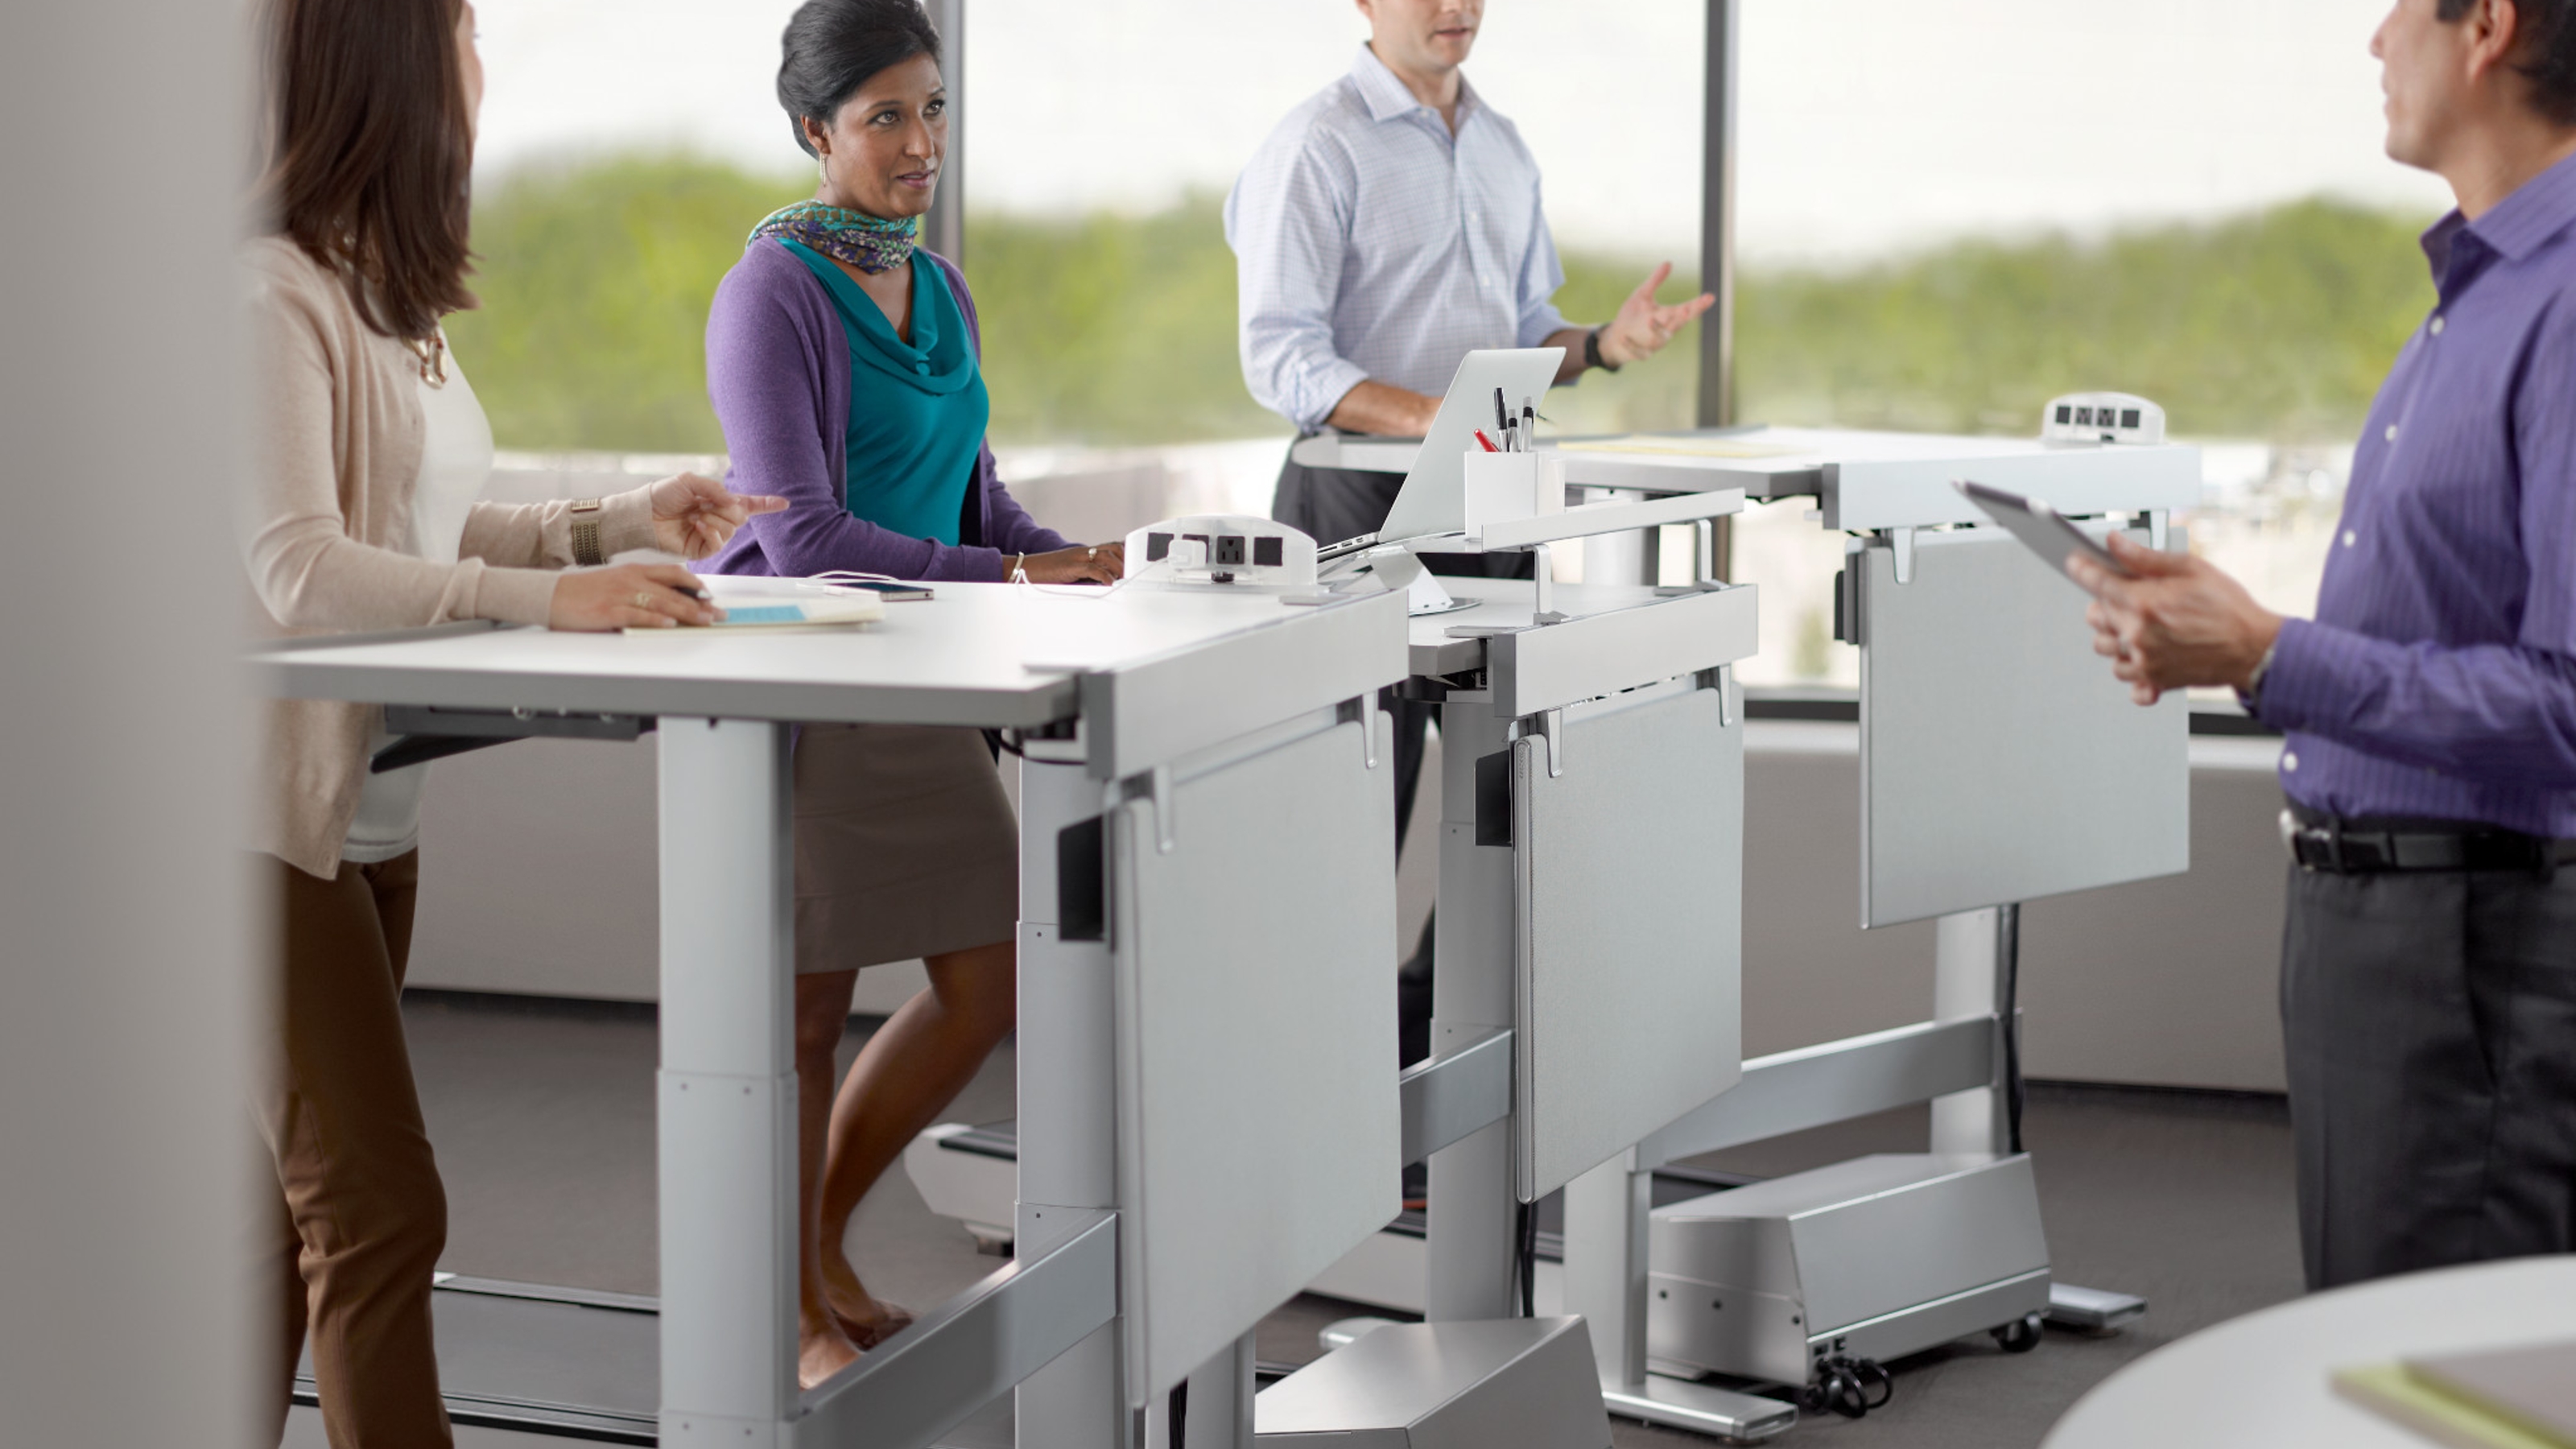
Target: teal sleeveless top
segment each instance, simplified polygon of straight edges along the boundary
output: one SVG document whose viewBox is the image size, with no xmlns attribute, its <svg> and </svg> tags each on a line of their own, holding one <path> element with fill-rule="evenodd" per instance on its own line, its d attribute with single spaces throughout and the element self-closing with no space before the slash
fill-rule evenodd
<svg viewBox="0 0 2576 1449">
<path fill-rule="evenodd" d="M 906 536 L 958 545 L 962 511 L 972 486 L 989 421 L 989 398 L 960 307 L 937 266 L 921 256 L 913 261 L 912 342 L 902 341 L 879 306 L 834 262 L 795 240 L 780 240 L 830 292 L 852 356 L 850 410 L 846 434 L 845 507 L 852 516 Z"/>
</svg>

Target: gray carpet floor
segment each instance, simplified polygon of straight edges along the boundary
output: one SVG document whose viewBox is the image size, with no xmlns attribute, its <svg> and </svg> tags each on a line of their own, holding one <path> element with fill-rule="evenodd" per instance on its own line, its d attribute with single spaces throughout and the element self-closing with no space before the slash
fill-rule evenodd
<svg viewBox="0 0 2576 1449">
<path fill-rule="evenodd" d="M 2009 1356 L 1981 1337 L 1899 1362 L 1894 1402 L 1861 1421 L 1809 1418 L 1784 1441 L 1822 1446 L 2003 1449 L 2034 1445 L 2071 1402 L 2124 1363 L 2180 1335 L 2296 1295 L 2299 1285 L 2289 1132 L 2282 1104 L 2266 1099 L 2035 1084 L 2025 1117 L 2057 1274 L 2063 1281 L 2142 1294 L 2152 1305 L 2143 1323 L 2101 1339 L 2051 1331 L 2037 1351 Z M 432 994 L 406 1007 L 414 1063 L 451 1204 L 446 1268 L 463 1274 L 647 1294 L 654 1293 L 653 1022 L 642 1009 Z M 863 1204 L 854 1235 L 855 1263 L 874 1290 L 915 1307 L 936 1303 L 996 1267 L 954 1224 L 930 1214 L 898 1167 Z M 1702 1158 L 1708 1166 L 1768 1177 L 1871 1151 L 1921 1151 L 1926 1115 L 1917 1108 Z M 1321 1325 L 1366 1309 L 1308 1297 L 1287 1305 L 1261 1325 L 1260 1357 L 1287 1362 L 1311 1360 Z M 1013 1116 L 1013 1059 L 1006 1043 L 947 1115 L 978 1122 Z M 1706 1444 L 1708 1440 L 1619 1421 L 1613 1440 L 1622 1449 Z M 561 1442 L 462 1431 L 463 1449 Z M 287 1444 L 320 1446 L 317 1417 L 299 1409 Z M 844 1046 L 844 1061 L 865 1038 L 861 1020 Z"/>
</svg>

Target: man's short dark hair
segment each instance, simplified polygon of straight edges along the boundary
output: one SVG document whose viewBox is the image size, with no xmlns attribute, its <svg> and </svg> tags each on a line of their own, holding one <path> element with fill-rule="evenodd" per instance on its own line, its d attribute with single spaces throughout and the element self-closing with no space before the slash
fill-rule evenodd
<svg viewBox="0 0 2576 1449">
<path fill-rule="evenodd" d="M 2562 125 L 2576 125 L 2576 0 L 2514 0 L 2521 29 L 2520 58 L 2515 68 L 2532 83 L 2532 104 L 2549 119 Z M 2451 24 L 2465 18 L 2478 0 L 2438 0 L 2437 16 Z"/>
<path fill-rule="evenodd" d="M 840 108 L 876 75 L 921 55 L 940 60 L 940 36 L 919 0 L 807 0 L 792 16 L 782 36 L 782 62 L 777 81 L 777 98 L 791 119 L 799 147 L 814 152 L 801 123 L 809 118 L 828 130 Z"/>
</svg>

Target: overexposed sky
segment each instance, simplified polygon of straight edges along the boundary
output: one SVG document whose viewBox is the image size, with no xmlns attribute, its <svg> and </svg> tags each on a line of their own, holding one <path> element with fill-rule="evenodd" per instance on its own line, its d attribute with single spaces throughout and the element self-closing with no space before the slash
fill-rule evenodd
<svg viewBox="0 0 2576 1449">
<path fill-rule="evenodd" d="M 2440 184 L 2383 159 L 2376 65 L 2365 48 L 2387 0 L 1742 0 L 1739 243 L 1747 257 L 1841 259 L 1905 249 L 1952 235 L 2210 215 L 2319 191 L 2431 211 L 2448 204 Z M 1282 114 L 1344 70 L 1366 29 L 1349 0 L 969 0 L 966 182 L 976 204 L 1026 212 L 1157 208 L 1192 188 L 1222 190 Z M 568 152 L 675 145 L 781 171 L 805 164 L 772 97 L 778 34 L 796 0 L 477 0 L 489 82 L 480 150 L 486 170 Z M 1470 77 L 1523 131 L 1544 167 L 1552 224 L 1565 244 L 1691 257 L 1698 229 L 1703 0 L 1491 0 Z"/>
</svg>

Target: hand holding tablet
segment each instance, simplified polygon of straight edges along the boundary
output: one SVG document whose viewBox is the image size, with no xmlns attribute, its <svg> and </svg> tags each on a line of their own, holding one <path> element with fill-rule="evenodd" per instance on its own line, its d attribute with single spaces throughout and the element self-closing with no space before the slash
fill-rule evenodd
<svg viewBox="0 0 2576 1449">
<path fill-rule="evenodd" d="M 2134 571 L 2118 559 L 2104 543 L 2091 537 L 2045 502 L 1962 479 L 1952 484 L 1960 493 L 2055 568 L 2065 573 L 2080 586 L 2091 587 L 2068 566 L 2074 558 L 2083 557 L 2105 572 L 2120 578 L 2135 577 Z"/>
</svg>

